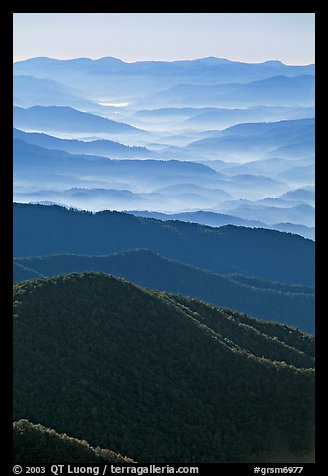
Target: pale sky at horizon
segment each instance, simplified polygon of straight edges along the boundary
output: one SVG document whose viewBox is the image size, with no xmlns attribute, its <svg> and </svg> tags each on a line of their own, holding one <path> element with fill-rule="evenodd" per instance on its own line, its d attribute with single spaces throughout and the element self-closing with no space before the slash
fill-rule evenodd
<svg viewBox="0 0 328 476">
<path fill-rule="evenodd" d="M 279 60 L 287 64 L 303 65 L 315 62 L 315 13 L 309 13 L 14 13 L 13 19 L 14 33 L 13 42 L 15 62 L 33 57 L 44 56 L 60 59 L 83 57 L 95 59 L 106 56 L 112 56 L 126 61 L 163 60 L 169 61 L 214 56 L 227 59 L 254 63 L 270 60 Z"/>
</svg>

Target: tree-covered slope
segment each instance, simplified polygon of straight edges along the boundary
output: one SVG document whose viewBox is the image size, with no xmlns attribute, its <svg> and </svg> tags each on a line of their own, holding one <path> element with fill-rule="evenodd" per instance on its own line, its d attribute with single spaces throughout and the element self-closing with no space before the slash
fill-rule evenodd
<svg viewBox="0 0 328 476">
<path fill-rule="evenodd" d="M 60 253 L 73 253 L 85 255 L 98 255 L 138 248 L 147 248 L 167 258 L 174 259 L 218 273 L 239 273 L 284 282 L 314 285 L 314 242 L 296 235 L 271 230 L 240 227 L 229 225 L 217 228 L 177 221 L 164 221 L 137 217 L 124 213 L 107 211 L 95 213 L 70 210 L 56 206 L 14 204 L 14 257 L 39 256 Z"/>
<path fill-rule="evenodd" d="M 110 276 L 98 273 L 83 273 L 22 282 L 14 286 L 14 420 L 25 419 L 42 424 L 104 448 L 126 455 L 140 462 L 249 462 L 254 461 L 297 462 L 313 460 L 313 381 L 314 375 L 313 338 L 289 327 L 257 320 L 189 298 L 149 290 Z"/>
<path fill-rule="evenodd" d="M 59 434 L 54 430 L 39 424 L 33 424 L 26 420 L 21 420 L 13 423 L 13 460 L 15 464 L 54 464 L 66 464 L 73 463 L 84 464 L 108 462 L 117 463 L 130 463 L 134 461 L 115 453 L 108 449 L 92 448 L 86 441 L 82 441 L 64 434 Z"/>
<path fill-rule="evenodd" d="M 187 265 L 180 262 L 166 259 L 151 251 L 139 249 L 105 256 L 55 255 L 40 257 L 16 258 L 14 262 L 14 281 L 20 281 L 31 278 L 89 271 L 108 273 L 154 289 L 192 296 L 214 304 L 245 312 L 254 316 L 269 320 L 273 320 L 297 327 L 304 331 L 314 333 L 314 290 L 310 287 L 276 283 L 239 275 L 221 275 Z M 31 275 L 20 272 L 21 268 L 31 270 Z"/>
</svg>

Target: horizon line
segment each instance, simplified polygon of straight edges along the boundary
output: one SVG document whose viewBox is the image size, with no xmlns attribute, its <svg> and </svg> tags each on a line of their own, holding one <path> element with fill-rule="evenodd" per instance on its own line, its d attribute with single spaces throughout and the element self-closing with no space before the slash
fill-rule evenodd
<svg viewBox="0 0 328 476">
<path fill-rule="evenodd" d="M 28 57 L 21 59 L 13 59 L 13 64 L 29 61 L 35 59 L 47 59 L 57 61 L 68 61 L 81 60 L 98 61 L 106 59 L 113 59 L 120 62 L 127 64 L 144 63 L 150 62 L 165 63 L 186 62 L 190 62 L 200 60 L 216 60 L 231 63 L 253 64 L 256 65 L 268 63 L 279 63 L 285 66 L 299 66 L 303 67 L 310 66 L 314 66 L 316 62 L 310 63 L 305 63 L 301 64 L 297 63 L 285 63 L 278 59 L 270 59 L 259 61 L 251 61 L 237 60 L 214 56 L 213 55 L 201 57 L 190 58 L 170 59 L 172 60 L 164 59 L 155 59 L 133 60 L 123 60 L 123 59 L 108 55 L 109 56 L 93 57 L 80 57 L 58 58 L 50 56 L 36 56 Z"/>
</svg>

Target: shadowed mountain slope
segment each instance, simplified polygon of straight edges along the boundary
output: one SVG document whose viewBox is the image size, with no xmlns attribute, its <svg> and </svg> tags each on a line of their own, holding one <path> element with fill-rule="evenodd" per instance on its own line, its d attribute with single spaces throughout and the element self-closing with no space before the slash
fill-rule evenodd
<svg viewBox="0 0 328 476">
<path fill-rule="evenodd" d="M 155 289 L 192 296 L 217 305 L 224 306 L 264 319 L 276 321 L 293 326 L 314 334 L 314 289 L 310 287 L 284 284 L 261 280 L 238 275 L 219 275 L 175 261 L 166 259 L 148 250 L 131 250 L 131 251 L 104 256 L 53 255 L 44 257 L 16 258 L 14 262 L 14 280 L 19 281 L 44 276 L 44 277 L 69 273 L 90 271 L 101 272 L 124 278 L 135 283 Z M 31 272 L 30 277 L 27 270 Z"/>
<path fill-rule="evenodd" d="M 95 213 L 75 211 L 56 206 L 14 204 L 14 257 L 41 256 L 62 253 L 70 253 L 86 255 L 101 255 L 138 248 L 150 249 L 164 257 L 177 260 L 218 273 L 239 273 L 276 281 L 312 285 L 314 281 L 314 242 L 296 235 L 270 230 L 239 227 L 229 225 L 217 228 L 177 221 L 163 221 L 138 217 L 124 213 L 106 211 Z"/>
<path fill-rule="evenodd" d="M 300 462 L 313 461 L 313 338 L 289 327 L 251 319 L 245 315 L 180 296 L 151 291 L 110 276 L 97 273 L 82 273 L 24 282 L 14 286 L 14 419 L 25 418 L 79 438 L 123 454 L 141 462 L 249 462 L 260 461 Z"/>
</svg>

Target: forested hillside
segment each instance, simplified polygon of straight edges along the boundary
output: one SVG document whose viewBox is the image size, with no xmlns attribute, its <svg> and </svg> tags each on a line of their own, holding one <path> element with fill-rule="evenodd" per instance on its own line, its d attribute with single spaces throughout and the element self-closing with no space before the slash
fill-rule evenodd
<svg viewBox="0 0 328 476">
<path fill-rule="evenodd" d="M 13 446 L 14 462 L 17 464 L 40 464 L 44 463 L 53 464 L 66 464 L 73 463 L 84 464 L 108 462 L 117 463 L 133 463 L 131 459 L 119 455 L 108 449 L 94 448 L 89 445 L 85 440 L 81 441 L 64 434 L 58 434 L 55 430 L 47 428 L 39 424 L 35 425 L 26 420 L 21 420 L 13 423 Z"/>
<path fill-rule="evenodd" d="M 83 273 L 22 282 L 14 286 L 14 420 L 27 419 L 88 442 L 92 445 L 110 449 L 140 462 L 244 462 L 273 461 L 296 462 L 313 461 L 314 361 L 314 338 L 287 326 L 253 319 L 244 314 L 213 306 L 194 299 L 148 290 L 102 273 Z"/>
</svg>

